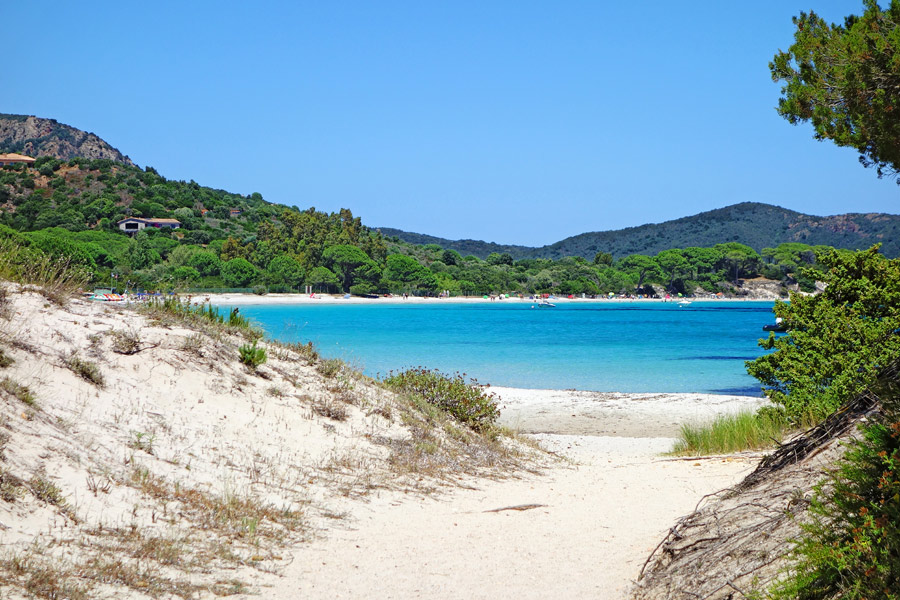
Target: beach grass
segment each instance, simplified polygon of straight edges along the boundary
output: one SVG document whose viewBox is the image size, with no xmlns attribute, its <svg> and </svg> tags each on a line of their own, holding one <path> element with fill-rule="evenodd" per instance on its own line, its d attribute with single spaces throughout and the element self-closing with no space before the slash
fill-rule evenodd
<svg viewBox="0 0 900 600">
<path fill-rule="evenodd" d="M 678 440 L 675 444 L 671 454 L 680 455 L 703 455 L 726 454 L 747 450 L 757 450 L 770 448 L 781 442 L 791 429 L 786 419 L 772 411 L 755 412 L 746 410 L 733 414 L 721 415 L 708 424 L 686 424 L 682 426 Z"/>
</svg>

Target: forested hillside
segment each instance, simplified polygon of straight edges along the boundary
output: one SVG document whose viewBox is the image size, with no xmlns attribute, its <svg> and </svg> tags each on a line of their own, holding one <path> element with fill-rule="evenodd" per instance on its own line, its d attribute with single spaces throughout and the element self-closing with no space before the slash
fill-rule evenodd
<svg viewBox="0 0 900 600">
<path fill-rule="evenodd" d="M 882 252 L 889 257 L 900 256 L 900 215 L 880 214 L 848 214 L 824 217 L 807 215 L 768 204 L 746 202 L 658 224 L 649 224 L 619 230 L 585 233 L 542 247 L 506 246 L 472 240 L 450 240 L 381 227 L 383 233 L 411 243 L 431 243 L 484 258 L 492 252 L 507 252 L 515 258 L 546 258 L 557 259 L 569 256 L 579 256 L 590 259 L 598 252 L 607 252 L 618 258 L 633 254 L 654 254 L 670 248 L 693 246 L 709 246 L 723 242 L 736 242 L 749 246 L 757 251 L 784 243 L 803 243 L 811 245 L 825 245 L 847 249 L 865 249 L 876 243 L 882 243 Z"/>
<path fill-rule="evenodd" d="M 16 152 L 35 157 L 46 156 L 67 160 L 75 158 L 108 159 L 128 165 L 134 164 L 129 158 L 94 134 L 60 123 L 53 119 L 44 119 L 33 116 L 6 114 L 0 113 L 0 153 Z"/>
<path fill-rule="evenodd" d="M 0 220 L 5 225 L 0 238 L 12 238 L 40 256 L 77 263 L 87 270 L 94 285 L 107 285 L 122 290 L 173 290 L 252 289 L 258 293 L 296 291 L 310 285 L 317 291 L 362 294 L 397 293 L 471 295 L 514 293 L 595 294 L 637 294 L 714 292 L 742 294 L 741 280 L 761 276 L 781 282 L 781 294 L 791 287 L 814 290 L 817 247 L 800 243 L 783 244 L 757 251 L 736 241 L 668 248 L 653 255 L 632 254 L 616 259 L 608 252 L 597 252 L 588 259 L 580 256 L 553 259 L 515 258 L 508 252 L 489 254 L 484 260 L 433 244 L 416 245 L 385 237 L 364 225 L 348 208 L 329 214 L 311 208 L 304 210 L 267 203 L 260 194 L 239 195 L 189 182 L 168 180 L 151 168 L 142 169 L 108 160 L 75 159 L 63 161 L 46 156 L 38 158 L 32 167 L 17 165 L 0 167 Z M 119 229 L 116 222 L 130 216 L 177 219 L 181 226 L 176 229 L 147 228 L 132 237 Z"/>
</svg>

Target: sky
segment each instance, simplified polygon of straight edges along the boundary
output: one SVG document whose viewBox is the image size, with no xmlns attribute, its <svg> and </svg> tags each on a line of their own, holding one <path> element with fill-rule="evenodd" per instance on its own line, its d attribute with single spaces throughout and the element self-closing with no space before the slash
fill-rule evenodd
<svg viewBox="0 0 900 600">
<path fill-rule="evenodd" d="M 332 212 L 347 207 L 370 227 L 391 227 L 453 239 L 471 238 L 508 244 L 545 245 L 575 234 L 655 223 L 746 201 L 765 202 L 813 215 L 865 212 L 897 213 L 900 186 L 859 165 L 857 151 L 814 140 L 811 125 L 792 126 L 775 113 L 781 86 L 771 81 L 768 65 L 775 52 L 792 44 L 792 16 L 811 9 L 833 23 L 862 12 L 862 0 L 652 1 L 637 3 L 594 1 L 492 1 L 183 2 L 85 2 L 5 2 L 0 5 L 0 39 L 4 40 L 4 63 L 0 73 L 0 112 L 38 115 L 95 133 L 143 167 L 151 166 L 168 179 L 187 180 L 241 194 L 258 192 L 271 202 Z"/>
</svg>

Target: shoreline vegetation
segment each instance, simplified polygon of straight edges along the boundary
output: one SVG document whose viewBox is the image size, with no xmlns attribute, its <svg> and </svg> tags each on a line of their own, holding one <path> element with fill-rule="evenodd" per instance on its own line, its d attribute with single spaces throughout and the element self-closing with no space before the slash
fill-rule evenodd
<svg viewBox="0 0 900 600">
<path fill-rule="evenodd" d="M 763 295 L 784 298 L 790 290 L 816 291 L 816 253 L 828 247 L 794 242 L 756 249 L 734 240 L 702 247 L 671 247 L 652 254 L 640 254 L 640 242 L 632 253 L 614 256 L 609 249 L 578 250 L 578 255 L 558 258 L 514 258 L 511 254 L 495 252 L 483 257 L 467 255 L 432 244 L 414 245 L 366 226 L 346 208 L 334 213 L 267 203 L 258 193 L 245 196 L 163 177 L 151 167 L 143 169 L 105 159 L 59 159 L 41 155 L 31 167 L 20 164 L 0 166 L 1 237 L 69 259 L 89 272 L 92 285 L 127 292 L 151 290 L 201 293 L 230 290 L 276 293 L 309 289 L 317 293 L 365 295 L 392 293 L 414 296 L 459 296 L 552 294 L 558 296 L 629 294 L 648 296 L 721 294 L 725 296 Z M 159 220 L 160 225 L 127 232 L 119 229 L 128 218 Z M 731 207 L 737 215 L 752 205 Z M 839 235 L 834 243 L 846 243 Z"/>
</svg>

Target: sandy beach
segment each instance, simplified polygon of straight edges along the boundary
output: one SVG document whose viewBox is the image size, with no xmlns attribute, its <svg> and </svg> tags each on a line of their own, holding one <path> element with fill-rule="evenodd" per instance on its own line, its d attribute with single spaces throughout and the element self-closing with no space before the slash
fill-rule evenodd
<svg viewBox="0 0 900 600">
<path fill-rule="evenodd" d="M 760 399 L 692 394 L 599 394 L 586 392 L 490 388 L 501 400 L 503 424 L 536 440 L 545 449 L 519 467 L 440 476 L 397 471 L 393 452 L 417 434 L 400 418 L 398 401 L 373 381 L 346 371 L 326 375 L 321 365 L 290 350 L 269 347 L 269 361 L 254 372 L 238 362 L 237 346 L 245 341 L 214 332 L 202 334 L 162 318 L 150 319 L 123 308 L 77 300 L 62 310 L 31 291 L 11 293 L 3 328 L 5 351 L 14 362 L 6 368 L 2 407 L 7 432 L 2 468 L 14 481 L 47 481 L 60 490 L 52 505 L 29 484 L 0 504 L 0 545 L 60 572 L 60 581 L 86 582 L 88 568 L 76 562 L 91 556 L 130 562 L 132 537 L 175 544 L 179 559 L 154 568 L 206 590 L 217 581 L 242 580 L 250 592 L 236 597 L 292 598 L 624 598 L 648 555 L 675 520 L 693 509 L 702 496 L 734 484 L 756 464 L 754 455 L 683 460 L 665 456 L 681 423 L 759 404 Z M 242 517 L 213 527 L 189 501 L 202 506 L 270 506 L 302 514 L 302 528 L 282 533 L 277 517 Z M 108 583 L 92 589 L 112 597 L 149 598 L 141 586 L 151 585 L 138 574 L 129 587 Z M 94 365 L 103 381 L 92 379 L 84 364 Z"/>
<path fill-rule="evenodd" d="M 358 296 L 345 297 L 338 294 L 268 294 L 262 295 L 239 293 L 207 294 L 197 293 L 190 295 L 193 302 L 208 302 L 221 306 L 278 305 L 352 304 L 404 304 L 415 305 L 441 303 L 502 303 L 535 304 L 535 299 L 526 297 L 522 298 L 512 297 L 502 299 L 478 296 L 439 298 L 419 296 L 411 296 L 404 298 L 401 294 L 388 297 L 367 298 Z M 679 298 L 602 298 L 580 298 L 555 297 L 548 299 L 555 304 L 578 303 L 640 303 L 644 302 L 663 303 L 678 303 Z M 738 298 L 689 298 L 689 302 L 710 303 L 733 301 L 774 301 L 769 297 L 742 297 Z"/>
</svg>

